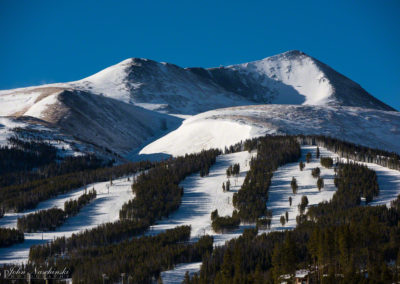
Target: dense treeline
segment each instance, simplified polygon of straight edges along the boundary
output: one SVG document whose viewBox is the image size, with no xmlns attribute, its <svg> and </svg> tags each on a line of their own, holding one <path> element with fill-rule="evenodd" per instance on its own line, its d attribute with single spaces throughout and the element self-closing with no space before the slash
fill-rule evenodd
<svg viewBox="0 0 400 284">
<path fill-rule="evenodd" d="M 61 237 L 57 238 L 51 242 L 43 245 L 38 245 L 30 247 L 29 261 L 40 262 L 49 257 L 63 255 L 87 248 L 106 246 L 132 237 L 133 236 L 138 235 L 146 231 L 151 224 L 147 222 L 124 220 L 120 221 L 105 223 L 89 230 L 86 230 L 73 235 L 69 238 Z"/>
<path fill-rule="evenodd" d="M 115 245 L 97 248 L 93 248 L 83 251 L 78 255 L 74 254 L 69 260 L 65 262 L 65 265 L 72 268 L 73 272 L 72 277 L 74 282 L 95 283 L 101 283 L 103 272 L 113 282 L 121 279 L 121 272 L 127 273 L 126 278 L 130 278 L 130 283 L 152 283 L 152 279 L 156 279 L 160 277 L 161 271 L 173 268 L 175 264 L 201 261 L 204 255 L 211 253 L 213 246 L 213 238 L 209 236 L 202 236 L 197 243 L 187 243 L 190 237 L 190 227 L 186 226 L 181 226 L 152 237 L 143 237 Z M 57 263 L 61 268 L 63 263 Z"/>
<path fill-rule="evenodd" d="M 93 189 L 88 192 L 82 195 L 76 200 L 69 200 L 64 203 L 64 210 L 56 208 L 46 209 L 48 210 L 43 210 L 20 217 L 17 221 L 17 225 L 18 229 L 24 232 L 51 231 L 55 230 L 55 228 L 63 224 L 66 219 L 75 215 L 86 205 L 92 200 L 96 198 L 96 191 Z"/>
<path fill-rule="evenodd" d="M 41 210 L 35 213 L 32 213 L 18 218 L 17 222 L 17 226 L 18 230 L 29 233 L 33 232 L 42 231 L 53 231 L 59 226 L 64 223 L 66 217 L 65 213 L 62 209 L 56 208 L 52 208 L 47 210 Z"/>
<path fill-rule="evenodd" d="M 204 236 L 194 243 L 188 242 L 190 238 L 190 226 L 181 226 L 166 231 L 155 236 L 143 236 L 139 238 L 135 238 L 116 244 L 112 244 L 105 246 L 93 247 L 69 252 L 68 257 L 62 258 L 44 258 L 36 259 L 34 263 L 30 263 L 23 269 L 26 271 L 34 271 L 37 266 L 51 267 L 55 270 L 62 271 L 66 266 L 70 272 L 67 278 L 71 277 L 74 283 L 103 283 L 103 279 L 107 279 L 106 283 L 115 283 L 120 281 L 124 278 L 123 283 L 154 283 L 154 279 L 159 279 L 161 271 L 172 269 L 176 264 L 181 263 L 198 262 L 211 253 L 213 246 L 213 238 L 209 236 Z M 121 277 L 121 273 L 126 273 L 122 276 Z"/>
<path fill-rule="evenodd" d="M 332 200 L 318 205 L 318 219 L 312 206 L 293 231 L 280 232 L 258 235 L 256 230 L 252 229 L 244 232 L 243 236 L 232 240 L 221 247 L 216 247 L 211 255 L 205 257 L 200 273 L 187 282 L 194 283 L 279 283 L 283 281 L 288 281 L 287 276 L 293 280 L 295 271 L 299 269 L 308 269 L 311 283 L 392 283 L 400 280 L 400 195 L 391 205 L 391 209 L 384 206 L 349 206 L 343 201 L 352 194 L 356 195 L 363 191 L 364 184 L 357 182 L 369 175 L 363 166 L 354 164 L 340 165 L 337 184 L 345 184 L 345 180 L 352 185 L 342 186 L 335 194 Z M 354 174 L 350 180 L 349 174 Z M 340 171 L 346 172 L 340 175 Z"/>
<path fill-rule="evenodd" d="M 306 136 L 300 135 L 296 137 L 301 144 L 312 145 L 318 145 L 324 147 L 333 152 L 344 158 L 348 158 L 356 161 L 374 163 L 386 167 L 393 169 L 400 170 L 400 155 L 396 153 L 377 149 L 370 148 L 352 143 L 340 140 L 335 138 L 323 136 Z"/>
<path fill-rule="evenodd" d="M 93 169 L 106 166 L 111 166 L 114 161 L 104 161 L 92 155 L 59 157 L 57 154 L 57 148 L 47 143 L 39 141 L 27 141 L 21 140 L 16 137 L 12 137 L 8 139 L 9 146 L 0 147 L 0 187 L 22 184 L 31 181 L 84 170 Z"/>
<path fill-rule="evenodd" d="M 337 167 L 337 175 L 334 181 L 337 188 L 337 191 L 330 202 L 324 202 L 309 208 L 308 215 L 314 220 L 322 217 L 329 218 L 329 216 L 337 216 L 336 212 L 342 212 L 343 210 L 358 206 L 361 202 L 361 197 L 365 198 L 366 203 L 372 202 L 374 196 L 378 196 L 379 192 L 379 187 L 375 171 L 374 171 L 363 165 L 351 162 L 352 163 L 339 163 Z"/>
<path fill-rule="evenodd" d="M 24 241 L 24 236 L 23 232 L 20 231 L 15 229 L 5 228 L 0 228 L 0 248 L 10 246 L 14 244 L 21 243 Z"/>
<path fill-rule="evenodd" d="M 218 211 L 216 210 L 214 211 L 213 211 L 211 215 L 212 225 L 213 230 L 218 233 L 222 233 L 238 228 L 240 224 L 240 219 L 236 210 L 234 210 L 232 216 L 219 216 Z"/>
<path fill-rule="evenodd" d="M 120 212 L 120 221 L 112 223 L 106 223 L 92 229 L 74 235 L 69 238 L 58 238 L 49 244 L 31 247 L 30 252 L 30 260 L 35 261 L 39 261 L 44 258 L 51 256 L 64 254 L 68 251 L 69 253 L 92 247 L 97 247 L 109 245 L 142 233 L 156 220 L 168 215 L 179 206 L 183 190 L 179 184 L 185 177 L 206 167 L 209 167 L 216 162 L 216 157 L 220 154 L 220 150 L 209 150 L 196 154 L 192 154 L 162 162 L 157 163 L 155 167 L 137 177 L 136 183 L 131 187 L 135 194 L 135 199 L 124 204 Z"/>
<path fill-rule="evenodd" d="M 45 165 L 55 160 L 57 156 L 57 149 L 49 144 L 43 142 L 25 141 L 21 140 L 16 137 L 11 137 L 7 139 L 9 146 L 4 146 L 0 147 L 0 175 L 16 171 L 26 171 L 36 167 Z"/>
<path fill-rule="evenodd" d="M 208 170 L 215 162 L 217 157 L 221 152 L 218 150 L 209 150 L 196 154 L 191 154 L 171 160 L 152 169 L 146 173 L 142 173 L 137 179 L 136 183 L 132 185 L 132 188 L 135 198 L 124 204 L 120 212 L 120 219 L 138 220 L 146 220 L 150 223 L 163 217 L 168 217 L 168 215 L 179 207 L 183 192 L 183 188 L 178 184 L 189 175 L 198 172 Z"/>
<path fill-rule="evenodd" d="M 241 189 L 233 195 L 233 203 L 239 212 L 239 216 L 242 221 L 250 221 L 255 222 L 260 217 L 265 216 L 267 212 L 266 203 L 268 199 L 268 191 L 273 173 L 278 167 L 287 163 L 297 161 L 301 156 L 300 146 L 294 138 L 283 136 L 273 136 L 269 137 L 244 141 L 245 149 L 250 151 L 257 148 L 257 157 L 252 159 L 250 163 L 250 169 L 247 174 Z"/>
<path fill-rule="evenodd" d="M 146 161 L 142 161 L 143 162 L 129 163 L 112 167 L 108 167 L 69 173 L 64 175 L 36 180 L 22 184 L 5 187 L 0 189 L 1 196 L 0 205 L 5 211 L 18 212 L 28 209 L 32 209 L 40 202 L 55 196 L 94 182 L 99 182 L 108 180 L 141 171 L 152 167 L 153 163 Z"/>
<path fill-rule="evenodd" d="M 89 190 L 89 192 L 82 195 L 76 200 L 70 200 L 65 202 L 64 205 L 64 211 L 66 216 L 69 217 L 76 215 L 80 210 L 92 200 L 96 198 L 97 194 L 94 188 L 91 190 Z"/>
<path fill-rule="evenodd" d="M 375 171 L 371 170 L 367 166 L 354 163 L 350 162 L 345 164 L 341 162 L 338 166 L 337 171 L 337 176 L 335 179 L 335 184 L 340 192 L 337 196 L 333 198 L 333 203 L 339 203 L 347 205 L 347 203 L 349 207 L 354 206 L 353 204 L 360 204 L 360 198 L 363 197 L 366 199 L 366 204 L 372 201 L 374 197 L 378 196 L 379 192 L 379 186 L 377 181 L 377 177 Z M 338 200 L 339 195 L 343 199 Z"/>
</svg>

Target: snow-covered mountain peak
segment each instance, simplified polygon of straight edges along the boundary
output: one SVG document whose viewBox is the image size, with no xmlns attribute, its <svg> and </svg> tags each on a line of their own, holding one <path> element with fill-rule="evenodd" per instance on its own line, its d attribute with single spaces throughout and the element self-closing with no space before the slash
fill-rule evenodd
<svg viewBox="0 0 400 284">
<path fill-rule="evenodd" d="M 333 97 L 334 89 L 330 81 L 319 67 L 315 59 L 298 50 L 293 50 L 260 60 L 242 64 L 227 67 L 239 71 L 245 77 L 250 77 L 259 81 L 261 85 L 268 89 L 273 103 L 282 104 L 326 105 L 335 101 Z"/>
</svg>

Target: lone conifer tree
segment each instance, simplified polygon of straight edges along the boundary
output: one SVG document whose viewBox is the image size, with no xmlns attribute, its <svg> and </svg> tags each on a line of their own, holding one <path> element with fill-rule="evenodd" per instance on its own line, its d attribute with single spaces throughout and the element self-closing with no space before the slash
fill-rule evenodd
<svg viewBox="0 0 400 284">
<path fill-rule="evenodd" d="M 324 182 L 323 178 L 319 177 L 317 181 L 317 185 L 319 192 L 324 186 Z"/>
<path fill-rule="evenodd" d="M 295 177 L 292 177 L 291 186 L 293 194 L 296 194 L 298 189 L 297 181 Z"/>
<path fill-rule="evenodd" d="M 300 161 L 299 163 L 299 167 L 300 171 L 304 171 L 303 170 L 305 166 L 306 165 L 302 162 L 304 161 Z"/>
<path fill-rule="evenodd" d="M 308 152 L 306 155 L 306 162 L 309 163 L 310 163 L 312 156 L 311 152 Z"/>
<path fill-rule="evenodd" d="M 280 222 L 282 225 L 283 226 L 284 226 L 286 221 L 284 216 L 282 215 L 280 218 Z"/>
</svg>

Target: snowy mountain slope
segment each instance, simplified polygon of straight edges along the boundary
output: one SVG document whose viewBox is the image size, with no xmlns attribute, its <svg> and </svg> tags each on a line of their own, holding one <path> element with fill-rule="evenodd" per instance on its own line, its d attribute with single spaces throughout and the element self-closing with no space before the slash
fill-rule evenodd
<svg viewBox="0 0 400 284">
<path fill-rule="evenodd" d="M 294 50 L 256 61 L 237 65 L 228 66 L 226 68 L 213 69 L 209 71 L 213 74 L 217 73 L 220 74 L 230 70 L 238 71 L 240 80 L 245 86 L 252 86 L 252 91 L 255 97 L 263 97 L 270 100 L 269 103 L 285 104 L 323 105 L 346 106 L 354 106 L 379 109 L 384 110 L 394 110 L 394 109 L 378 100 L 365 91 L 360 85 L 334 70 L 329 66 L 306 54 L 300 51 Z M 233 90 L 234 92 L 248 92 L 245 88 Z"/>
<path fill-rule="evenodd" d="M 318 60 L 299 51 L 289 51 L 284 53 L 253 62 L 216 68 L 182 68 L 176 65 L 168 63 L 160 63 L 152 60 L 140 58 L 131 58 L 109 67 L 93 75 L 78 81 L 4 91 L 0 91 L 0 105 L 5 105 L 9 113 L 15 110 L 1 98 L 7 95 L 14 94 L 8 102 L 14 101 L 26 106 L 32 104 L 38 96 L 58 89 L 68 89 L 79 90 L 112 98 L 128 103 L 136 104 L 152 110 L 180 114 L 195 114 L 213 109 L 234 106 L 271 103 L 290 104 L 355 106 L 387 110 L 394 110 L 372 96 L 359 85 Z"/>
<path fill-rule="evenodd" d="M 93 146 L 85 144 L 78 141 L 71 136 L 61 132 L 60 129 L 53 127 L 44 121 L 31 117 L 4 117 L 0 116 L 0 146 L 7 145 L 8 143 L 7 139 L 13 136 L 15 136 L 23 140 L 31 140 L 45 142 L 50 144 L 58 149 L 58 156 L 75 156 L 94 151 Z"/>
<path fill-rule="evenodd" d="M 135 104 L 143 104 L 147 107 L 170 113 L 187 114 L 194 114 L 217 108 L 262 103 L 325 105 L 355 106 L 389 110 L 393 109 L 375 98 L 365 91 L 361 86 L 337 72 L 323 63 L 299 51 L 291 51 L 269 57 L 262 60 L 219 68 L 182 68 L 176 65 L 168 63 L 160 63 L 146 59 L 134 58 L 125 60 L 98 73 L 79 81 L 70 83 L 71 87 L 104 95 Z"/>
<path fill-rule="evenodd" d="M 259 106 L 248 106 L 228 108 L 206 112 L 192 117 L 184 121 L 181 127 L 143 148 L 140 153 L 144 154 L 159 153 L 165 153 L 176 155 L 188 152 L 193 152 L 216 147 L 221 148 L 249 138 L 270 134 L 313 134 L 330 136 L 370 147 L 383 149 L 400 153 L 400 113 L 398 112 L 350 107 L 302 106 L 296 105 L 261 105 Z"/>
<path fill-rule="evenodd" d="M 113 99 L 79 91 L 64 91 L 59 95 L 58 100 L 61 106 L 57 112 L 50 113 L 43 119 L 56 125 L 62 129 L 65 133 L 73 134 L 81 140 L 105 148 L 109 149 L 121 155 L 125 154 L 140 146 L 151 137 L 176 128 L 180 123 L 181 119 L 151 111 Z"/>
<path fill-rule="evenodd" d="M 174 150 L 174 154 L 185 154 L 183 149 L 191 151 L 211 145 L 218 147 L 229 145 L 238 139 L 243 139 L 262 134 L 279 132 L 290 133 L 302 133 L 292 128 L 296 127 L 309 133 L 322 132 L 316 120 L 327 115 L 332 119 L 325 119 L 325 133 L 339 133 L 340 123 L 345 123 L 343 115 L 335 115 L 333 108 L 340 108 L 339 113 L 349 113 L 342 106 L 355 106 L 354 112 L 366 113 L 362 108 L 393 110 L 369 94 L 357 84 L 315 59 L 299 51 L 290 51 L 258 61 L 218 68 L 182 68 L 176 65 L 137 58 L 127 59 L 79 81 L 0 91 L 0 116 L 25 117 L 36 118 L 35 123 L 43 124 L 63 134 L 71 136 L 85 148 L 91 148 L 103 154 L 109 153 L 132 158 L 139 148 L 160 136 L 176 128 L 182 121 L 176 117 L 186 117 L 210 110 L 226 107 L 271 103 L 302 105 L 310 105 L 309 109 L 299 106 L 288 119 L 278 111 L 277 119 L 267 118 L 256 127 L 248 123 L 255 119 L 250 113 L 245 124 L 236 124 L 238 113 L 233 123 L 227 119 L 225 123 L 202 125 L 193 123 L 192 119 L 184 123 L 192 128 L 190 133 L 177 137 L 178 144 L 182 144 L 189 136 L 198 137 L 194 143 Z M 392 135 L 398 131 L 398 125 L 395 121 L 393 130 L 384 133 L 388 138 L 383 144 L 375 143 L 389 149 L 394 149 Z M 343 139 L 362 131 L 354 128 L 344 134 Z M 378 128 L 377 124 L 371 123 L 366 125 L 364 137 L 369 135 L 371 125 Z M 152 151 L 173 153 L 163 146 Z M 311 110 L 315 116 L 308 119 L 306 112 Z M 315 123 L 307 127 L 303 122 Z M 288 116 L 289 112 L 278 106 Z M 174 146 L 172 139 L 169 148 Z M 218 140 L 212 139 L 217 135 Z M 319 108 L 313 108 L 316 104 Z"/>
<path fill-rule="evenodd" d="M 175 128 L 180 124 L 181 119 L 148 110 L 111 98 L 73 89 L 68 89 L 49 87 L 20 92 L 14 92 L 0 96 L 0 103 L 8 107 L 2 109 L 1 114 L 20 118 L 30 118 L 30 124 L 43 124 L 64 134 L 72 136 L 85 145 L 91 145 L 99 151 L 105 150 L 115 152 L 121 156 L 144 144 L 149 138 Z"/>
<path fill-rule="evenodd" d="M 244 105 L 248 104 L 252 101 L 225 90 L 210 80 L 201 77 L 194 73 L 173 64 L 167 63 L 161 63 L 147 59 L 136 58 L 132 58 L 110 67 L 82 80 L 70 83 L 72 87 L 79 89 L 84 90 L 118 99 L 128 103 L 136 104 L 152 110 L 156 110 L 164 112 L 182 114 L 194 114 L 219 107 Z"/>
</svg>

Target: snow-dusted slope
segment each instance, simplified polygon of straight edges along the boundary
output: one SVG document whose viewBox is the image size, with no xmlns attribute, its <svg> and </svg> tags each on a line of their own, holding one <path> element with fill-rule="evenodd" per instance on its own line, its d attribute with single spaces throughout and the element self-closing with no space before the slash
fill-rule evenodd
<svg viewBox="0 0 400 284">
<path fill-rule="evenodd" d="M 188 152 L 195 152 L 205 149 L 216 147 L 222 148 L 251 137 L 261 136 L 267 134 L 319 134 L 333 137 L 375 148 L 379 148 L 400 153 L 400 113 L 392 111 L 382 111 L 371 109 L 348 107 L 307 106 L 285 105 L 261 105 L 259 106 L 247 106 L 222 109 L 206 112 L 192 117 L 184 121 L 181 127 L 145 147 L 140 153 L 146 154 L 155 153 L 166 153 L 177 155 Z M 231 139 L 226 139 L 227 135 Z"/>
<path fill-rule="evenodd" d="M 168 63 L 160 63 L 149 59 L 137 58 L 128 59 L 81 80 L 73 82 L 53 84 L 5 91 L 0 91 L 0 105 L 6 106 L 0 114 L 9 113 L 16 113 L 20 110 L 15 108 L 29 107 L 36 102 L 38 97 L 63 89 L 79 90 L 112 98 L 127 103 L 131 103 L 153 110 L 181 114 L 195 114 L 209 110 L 218 108 L 243 105 L 268 103 L 292 104 L 354 106 L 388 110 L 394 110 L 372 96 L 359 85 L 318 60 L 299 51 L 290 51 L 257 61 L 224 67 L 214 68 L 182 68 L 176 65 Z"/>
<path fill-rule="evenodd" d="M 82 91 L 70 89 L 50 88 L 44 89 L 35 89 L 25 93 L 13 93 L 0 96 L 0 104 L 16 106 L 2 109 L 2 114 L 20 118 L 32 118 L 24 124 L 29 125 L 44 125 L 64 134 L 75 137 L 82 144 L 91 146 L 100 152 L 115 152 L 120 155 L 125 155 L 147 142 L 150 138 L 172 130 L 179 126 L 181 119 L 156 112 L 150 111 L 119 100 Z M 8 120 L 13 119 L 9 116 Z"/>
<path fill-rule="evenodd" d="M 94 75 L 76 82 L 69 83 L 71 87 L 103 95 L 149 108 L 171 113 L 186 114 L 195 114 L 209 110 L 223 107 L 265 103 L 323 105 L 355 106 L 389 110 L 393 109 L 368 94 L 361 86 L 337 72 L 328 66 L 300 51 L 290 51 L 257 61 L 224 67 L 207 69 L 201 68 L 182 68 L 176 65 L 168 63 L 160 63 L 146 59 L 134 58 L 125 60 Z"/>
<path fill-rule="evenodd" d="M 91 145 L 103 154 L 113 152 L 120 155 L 132 157 L 131 153 L 160 135 L 176 128 L 180 122 L 176 117 L 198 114 L 202 112 L 225 107 L 242 106 L 271 103 L 317 106 L 321 108 L 304 108 L 294 110 L 294 116 L 288 117 L 287 111 L 282 107 L 277 107 L 285 113 L 278 113 L 279 126 L 269 117 L 267 128 L 263 122 L 261 133 L 282 131 L 290 133 L 300 124 L 300 129 L 310 133 L 318 119 L 325 119 L 319 115 L 331 115 L 324 122 L 328 129 L 337 128 L 342 119 L 337 117 L 331 107 L 340 109 L 343 114 L 342 106 L 360 107 L 350 111 L 365 113 L 361 108 L 368 108 L 378 110 L 394 110 L 369 94 L 357 84 L 319 61 L 299 51 L 290 51 L 257 61 L 217 68 L 183 68 L 176 65 L 139 58 L 128 59 L 81 80 L 70 82 L 0 91 L 0 116 L 33 117 L 47 126 L 59 129 L 64 134 L 71 135 L 83 145 Z M 166 150 L 166 152 L 184 154 L 186 150 L 192 151 L 209 144 L 214 146 L 229 145 L 239 138 L 248 138 L 260 133 L 259 128 L 234 125 L 230 122 L 201 126 L 190 120 L 183 125 L 192 127 L 191 134 L 184 134 L 198 138 L 193 145 L 185 144 L 182 149 Z M 393 150 L 392 134 L 380 140 L 385 141 L 382 146 Z M 318 110 L 317 117 L 304 121 L 299 120 L 308 118 L 304 111 L 310 111 L 314 114 Z M 181 145 L 189 137 L 181 136 L 177 141 Z M 151 150 L 164 152 L 163 146 Z M 391 133 L 397 133 L 399 129 L 395 125 Z M 302 125 L 312 121 L 312 126 Z M 212 137 L 219 135 L 218 142 Z M 335 130 L 333 134 L 342 132 Z M 387 130 L 387 124 L 382 127 Z M 382 113 L 376 115 L 381 118 Z"/>
<path fill-rule="evenodd" d="M 226 77 L 227 70 L 233 70 L 239 72 L 240 75 L 236 75 L 241 81 L 243 86 L 236 87 L 233 91 L 236 93 L 252 93 L 255 98 L 263 98 L 274 104 L 328 105 L 341 106 L 354 106 L 379 109 L 384 110 L 393 110 L 392 108 L 381 102 L 369 94 L 358 84 L 334 70 L 327 65 L 308 55 L 300 51 L 294 50 L 256 61 L 237 65 L 227 66 L 222 73 L 220 69 L 213 69 L 212 72 Z M 242 92 L 247 89 L 251 90 Z"/>
<path fill-rule="evenodd" d="M 68 237 L 75 233 L 94 227 L 107 222 L 113 222 L 119 219 L 119 211 L 127 200 L 133 198 L 133 194 L 131 188 L 132 181 L 128 181 L 126 177 L 113 180 L 113 185 L 107 188 L 108 182 L 101 182 L 88 185 L 89 190 L 94 187 L 97 193 L 97 198 L 87 205 L 75 216 L 67 219 L 65 223 L 52 232 L 25 233 L 25 242 L 9 247 L 0 249 L 0 264 L 5 263 L 18 263 L 27 261 L 29 254 L 29 248 L 34 245 L 41 244 L 48 242 L 58 237 Z M 40 210 L 49 209 L 55 207 L 63 209 L 65 201 L 72 199 L 77 199 L 84 191 L 83 187 L 65 194 L 56 197 L 40 203 L 35 210 L 29 210 L 18 214 L 7 213 L 4 217 L 0 219 L 0 227 L 15 228 L 17 223 L 17 218 L 35 211 Z"/>
</svg>

